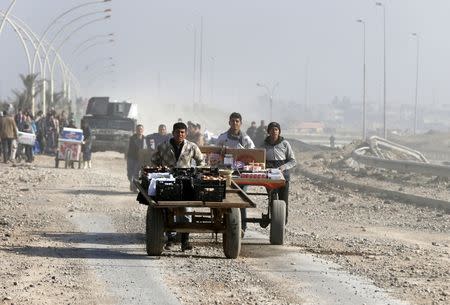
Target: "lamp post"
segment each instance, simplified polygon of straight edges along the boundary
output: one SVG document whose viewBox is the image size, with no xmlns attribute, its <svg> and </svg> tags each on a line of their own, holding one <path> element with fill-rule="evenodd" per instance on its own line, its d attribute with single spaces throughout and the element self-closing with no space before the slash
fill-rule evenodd
<svg viewBox="0 0 450 305">
<path fill-rule="evenodd" d="M 19 25 L 18 25 L 2 12 L 0 12 L 0 16 L 3 16 L 3 21 L 7 22 L 10 24 L 14 31 L 17 35 L 24 49 L 27 59 L 29 75 L 31 72 L 31 59 L 28 47 L 22 34 L 23 32 L 30 40 L 30 38 L 27 32 Z"/>
<path fill-rule="evenodd" d="M 16 0 L 13 0 L 10 4 L 3 18 L 1 23 L 0 24 L 0 35 L 1 33 L 3 28 L 9 13 L 10 13 L 10 12 L 15 4 Z"/>
<path fill-rule="evenodd" d="M 195 112 L 195 102 L 196 84 L 196 77 L 197 53 L 197 27 L 196 29 L 195 25 L 192 25 L 193 35 L 193 89 L 192 93 L 193 97 L 193 109 Z"/>
<path fill-rule="evenodd" d="M 269 89 L 269 87 L 267 85 L 260 83 L 255 84 L 259 87 L 265 88 L 267 91 L 267 92 L 269 99 L 270 117 L 270 121 L 272 121 L 273 113 L 273 95 L 276 88 L 277 88 L 279 84 L 277 81 L 272 87 L 272 89 Z"/>
<path fill-rule="evenodd" d="M 413 134 L 416 135 L 417 127 L 417 117 L 418 97 L 418 89 L 419 69 L 419 51 L 420 41 L 420 37 L 418 33 L 412 33 L 411 35 L 416 38 L 416 48 L 417 46 L 416 53 L 416 72 L 415 89 L 415 93 L 414 112 L 414 119 Z"/>
<path fill-rule="evenodd" d="M 79 55 L 96 46 L 105 44 L 112 43 L 116 40 L 113 39 L 108 39 L 106 40 L 98 41 L 87 46 L 81 50 L 79 51 L 77 55 Z"/>
<path fill-rule="evenodd" d="M 111 11 L 111 9 L 106 9 L 104 10 L 96 11 L 87 13 L 77 17 L 73 19 L 67 23 L 63 25 L 60 29 L 54 36 L 50 42 L 50 44 L 54 44 L 53 43 L 59 35 L 61 33 L 69 26 L 74 23 L 83 18 L 93 15 L 100 14 L 105 14 L 103 13 L 109 14 Z M 46 80 L 45 78 L 46 72 L 45 68 L 42 76 L 43 80 L 43 84 L 42 82 L 43 87 L 42 98 L 43 108 L 45 108 L 46 100 Z M 55 59 L 50 72 L 50 97 L 52 104 L 53 102 L 53 82 L 54 84 L 53 75 L 53 69 L 56 59 Z M 49 62 L 48 61 L 48 52 L 46 52 L 45 55 L 45 63 Z"/>
<path fill-rule="evenodd" d="M 214 96 L 214 73 L 215 57 L 211 57 L 211 68 L 210 85 L 211 95 L 210 99 L 210 103 L 213 104 Z"/>
<path fill-rule="evenodd" d="M 38 55 L 37 60 L 38 58 L 40 70 L 41 71 L 45 70 L 39 52 L 37 48 L 37 42 L 39 41 L 38 37 L 25 22 L 20 19 L 14 15 L 10 14 L 11 17 L 6 17 L 5 19 L 13 28 L 18 35 L 21 40 L 26 53 L 28 49 L 26 45 L 25 40 L 20 33 L 19 30 L 23 33 L 32 45 Z M 65 65 L 60 56 L 59 53 L 55 52 L 57 58 L 64 75 L 69 72 L 68 67 Z M 32 74 L 32 70 L 31 57 L 28 58 L 29 64 L 29 73 Z M 31 109 L 33 116 L 35 112 L 35 106 L 32 98 L 32 102 Z M 48 49 L 53 49 L 52 45 L 48 45 Z M 6 16 L 4 15 L 6 14 L 0 11 L 0 15 Z M 48 67 L 49 65 L 48 61 L 47 63 Z"/>
<path fill-rule="evenodd" d="M 51 94 L 51 100 L 53 103 L 53 98 L 54 88 L 53 83 L 54 85 L 54 71 L 55 61 L 54 61 L 51 67 L 51 78 L 50 76 L 51 82 L 50 80 L 51 88 L 50 87 Z M 91 48 L 97 45 L 114 42 L 113 38 L 109 40 L 105 41 L 100 41 L 90 45 L 85 48 L 78 53 L 78 55 Z M 86 69 L 87 71 L 87 68 Z"/>
<path fill-rule="evenodd" d="M 383 135 L 386 140 L 387 138 L 386 117 L 386 5 L 380 2 L 375 2 L 376 6 L 381 6 L 383 9 Z"/>
<path fill-rule="evenodd" d="M 107 19 L 111 17 L 110 15 L 106 15 L 105 17 L 98 18 L 85 23 L 75 29 L 67 35 L 65 39 L 61 42 L 59 46 L 57 47 L 55 52 L 59 52 L 60 49 L 64 46 L 65 42 L 69 40 L 73 35 L 74 34 L 83 28 L 87 26 L 96 22 L 102 21 Z M 46 109 L 45 97 L 43 100 L 43 108 L 44 114 Z M 53 71 L 54 66 L 56 61 L 56 57 L 52 65 L 51 71 Z M 53 79 L 51 79 L 51 83 L 53 83 Z M 42 87 L 45 89 L 45 86 Z M 50 86 L 53 87 L 53 85 Z M 50 95 L 53 96 L 53 94 Z"/>
<path fill-rule="evenodd" d="M 366 132 L 366 24 L 364 20 L 358 18 L 357 22 L 361 23 L 363 26 L 363 93 L 362 114 L 362 138 L 363 142 L 365 140 L 367 135 Z"/>
<path fill-rule="evenodd" d="M 199 64 L 199 106 L 202 102 L 202 82 L 203 62 L 203 16 L 201 16 L 200 33 L 200 45 Z"/>
<path fill-rule="evenodd" d="M 105 34 L 95 35 L 85 40 L 77 45 L 72 52 L 73 55 L 75 55 L 80 48 L 89 42 L 95 40 L 99 38 L 110 38 L 114 36 L 114 33 L 109 33 L 111 34 Z"/>
<path fill-rule="evenodd" d="M 86 6 L 93 5 L 101 3 L 111 2 L 113 0 L 95 0 L 97 1 L 92 1 L 80 4 L 73 7 L 65 11 L 56 17 L 52 20 L 44 31 L 40 38 L 38 42 L 36 51 L 33 59 L 32 68 L 33 73 L 34 73 L 34 69 L 36 62 L 38 51 L 40 48 L 47 34 L 53 25 L 57 22 L 63 17 L 71 12 Z M 35 87 L 33 82 L 32 89 L 32 105 L 36 104 L 35 103 L 35 99 L 34 97 Z M 43 109 L 44 113 L 45 113 L 45 109 Z M 44 80 L 44 85 L 45 83 L 45 78 Z M 42 107 L 44 108 L 46 107 L 44 106 Z"/>
</svg>

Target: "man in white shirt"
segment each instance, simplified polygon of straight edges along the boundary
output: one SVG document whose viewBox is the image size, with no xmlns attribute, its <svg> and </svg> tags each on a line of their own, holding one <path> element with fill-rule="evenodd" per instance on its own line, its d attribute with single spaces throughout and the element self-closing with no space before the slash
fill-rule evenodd
<svg viewBox="0 0 450 305">
<path fill-rule="evenodd" d="M 216 146 L 224 146 L 230 148 L 242 148 L 251 149 L 256 147 L 250 137 L 240 130 L 242 123 L 242 118 L 240 114 L 236 112 L 232 112 L 229 118 L 229 124 L 230 128 L 219 136 L 216 143 Z"/>
<path fill-rule="evenodd" d="M 248 149 L 254 149 L 255 146 L 251 138 L 242 131 L 240 130 L 242 123 L 242 118 L 240 113 L 234 112 L 229 115 L 229 124 L 230 128 L 225 132 L 220 135 L 217 140 L 216 146 L 224 146 L 229 148 Z M 242 237 L 246 229 L 246 222 L 247 214 L 245 208 L 241 208 L 241 219 Z M 246 192 L 246 185 L 241 188 Z"/>
</svg>

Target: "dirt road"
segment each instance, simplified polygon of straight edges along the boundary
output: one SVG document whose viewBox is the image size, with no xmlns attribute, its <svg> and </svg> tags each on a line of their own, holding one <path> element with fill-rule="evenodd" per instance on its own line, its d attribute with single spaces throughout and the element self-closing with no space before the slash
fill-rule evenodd
<svg viewBox="0 0 450 305">
<path fill-rule="evenodd" d="M 39 156 L 33 166 L 0 164 L 0 300 L 1 304 L 445 304 L 449 302 L 450 263 L 449 256 L 450 216 L 439 211 L 417 208 L 322 184 L 296 176 L 292 183 L 292 198 L 286 245 L 282 247 L 268 245 L 268 230 L 251 225 L 243 243 L 241 255 L 237 260 L 225 260 L 220 242 L 208 234 L 193 235 L 194 251 L 181 252 L 178 248 L 164 253 L 159 259 L 145 256 L 143 236 L 146 207 L 136 204 L 134 195 L 129 193 L 125 176 L 125 163 L 121 155 L 112 153 L 95 153 L 92 170 L 55 169 L 52 158 Z M 260 209 L 253 209 L 251 213 L 262 213 Z M 257 207 L 265 207 L 261 201 Z"/>
</svg>

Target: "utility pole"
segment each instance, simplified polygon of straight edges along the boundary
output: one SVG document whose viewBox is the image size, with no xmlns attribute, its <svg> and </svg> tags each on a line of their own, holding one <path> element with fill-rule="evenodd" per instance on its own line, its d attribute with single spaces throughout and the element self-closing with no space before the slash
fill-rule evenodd
<svg viewBox="0 0 450 305">
<path fill-rule="evenodd" d="M 193 27 L 194 37 L 194 45 L 193 64 L 193 109 L 195 112 L 195 101 L 196 83 L 196 74 L 197 56 L 196 57 L 197 49 L 197 30 L 195 26 Z"/>
<path fill-rule="evenodd" d="M 416 55 L 416 70 L 415 89 L 415 93 L 414 112 L 414 119 L 413 134 L 416 135 L 417 127 L 417 118 L 418 98 L 418 89 L 419 69 L 419 46 L 420 42 L 418 33 L 412 33 L 412 34 L 416 39 L 417 46 Z"/>
<path fill-rule="evenodd" d="M 381 6 L 383 9 L 383 136 L 386 140 L 387 139 L 386 112 L 387 112 L 386 107 L 386 54 L 386 3 L 376 2 L 376 6 Z"/>
<path fill-rule="evenodd" d="M 202 74 L 203 56 L 203 15 L 201 18 L 200 37 L 200 55 L 199 74 L 199 104 L 203 103 L 202 102 Z"/>
<path fill-rule="evenodd" d="M 309 61 L 308 59 L 305 65 L 305 73 L 304 90 L 304 108 L 305 114 L 308 110 L 308 77 Z"/>
<path fill-rule="evenodd" d="M 363 25 L 363 91 L 362 118 L 362 139 L 364 142 L 367 136 L 366 125 L 366 25 L 364 20 L 360 19 L 356 21 L 360 23 Z"/>
<path fill-rule="evenodd" d="M 213 104 L 214 96 L 214 70 L 215 58 L 213 57 L 211 57 L 211 68 L 210 85 L 211 95 L 210 100 L 210 104 Z"/>
</svg>

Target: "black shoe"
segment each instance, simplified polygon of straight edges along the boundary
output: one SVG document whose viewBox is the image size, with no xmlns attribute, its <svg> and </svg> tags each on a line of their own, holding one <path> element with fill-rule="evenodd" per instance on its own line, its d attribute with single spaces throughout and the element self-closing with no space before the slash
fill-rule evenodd
<svg viewBox="0 0 450 305">
<path fill-rule="evenodd" d="M 192 244 L 188 242 L 185 242 L 181 244 L 181 249 L 184 253 L 184 251 L 188 250 L 188 251 L 193 249 L 193 248 Z"/>
</svg>

